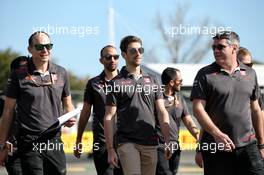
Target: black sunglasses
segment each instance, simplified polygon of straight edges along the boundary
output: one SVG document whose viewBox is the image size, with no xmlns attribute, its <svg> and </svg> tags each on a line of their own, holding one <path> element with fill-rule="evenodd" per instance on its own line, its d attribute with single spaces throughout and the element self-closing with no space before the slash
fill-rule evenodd
<svg viewBox="0 0 264 175">
<path fill-rule="evenodd" d="M 253 63 L 245 63 L 243 64 L 249 67 L 252 67 L 253 65 Z"/>
<path fill-rule="evenodd" d="M 35 44 L 34 46 L 37 51 L 40 51 L 44 49 L 44 46 L 47 50 L 51 50 L 53 48 L 53 44 L 49 43 L 51 44 Z"/>
<path fill-rule="evenodd" d="M 138 48 L 132 48 L 129 50 L 130 54 L 134 55 L 135 54 L 138 52 L 141 54 L 145 53 L 144 52 L 144 48 L 142 47 Z"/>
<path fill-rule="evenodd" d="M 214 52 L 215 49 L 220 50 L 222 50 L 227 47 L 227 46 L 220 44 L 216 45 L 212 45 L 212 49 Z"/>
<path fill-rule="evenodd" d="M 102 57 L 104 58 L 108 61 L 112 60 L 113 57 L 116 61 L 117 60 L 119 59 L 119 55 L 106 55 Z"/>
</svg>

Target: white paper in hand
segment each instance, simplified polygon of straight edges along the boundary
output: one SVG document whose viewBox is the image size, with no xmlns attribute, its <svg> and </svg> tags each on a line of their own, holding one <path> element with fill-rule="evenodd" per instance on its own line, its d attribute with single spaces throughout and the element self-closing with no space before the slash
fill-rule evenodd
<svg viewBox="0 0 264 175">
<path fill-rule="evenodd" d="M 81 107 L 78 107 L 72 111 L 67 113 L 63 115 L 58 118 L 59 122 L 59 124 L 60 126 L 64 124 L 66 122 L 71 118 L 72 118 L 76 115 L 80 113 L 82 109 L 82 105 Z"/>
</svg>

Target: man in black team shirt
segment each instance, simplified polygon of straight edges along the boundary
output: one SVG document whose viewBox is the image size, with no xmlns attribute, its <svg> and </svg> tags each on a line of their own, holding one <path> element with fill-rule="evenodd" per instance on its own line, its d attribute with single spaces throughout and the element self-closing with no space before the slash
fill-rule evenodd
<svg viewBox="0 0 264 175">
<path fill-rule="evenodd" d="M 86 125 L 89 119 L 91 112 L 91 108 L 93 107 L 93 152 L 93 157 L 96 170 L 98 175 L 112 175 L 114 171 L 114 175 L 122 174 L 122 169 L 115 168 L 113 172 L 113 167 L 108 164 L 107 157 L 107 152 L 105 142 L 103 121 L 105 112 L 105 106 L 106 96 L 105 92 L 110 80 L 118 74 L 118 70 L 117 70 L 119 55 L 118 55 L 115 47 L 111 45 L 107 45 L 101 49 L 100 56 L 100 62 L 104 65 L 104 69 L 101 74 L 89 80 L 86 87 L 84 95 L 83 108 L 80 117 L 76 141 L 76 148 L 74 151 L 75 156 L 78 158 L 80 157 L 82 149 L 82 136 Z"/>
<path fill-rule="evenodd" d="M 156 170 L 158 137 L 155 128 L 155 119 L 154 110 L 156 109 L 159 115 L 161 126 L 164 136 L 165 143 L 169 144 L 169 121 L 168 114 L 164 106 L 163 98 L 160 87 L 154 79 L 140 68 L 140 64 L 142 59 L 142 55 L 144 51 L 141 39 L 135 36 L 126 36 L 121 41 L 120 48 L 122 52 L 122 55 L 126 62 L 126 66 L 122 68 L 119 75 L 112 80 L 108 90 L 106 104 L 105 123 L 105 134 L 108 153 L 108 160 L 110 164 L 117 166 L 117 156 L 115 151 L 113 148 L 112 120 L 117 112 L 117 129 L 116 133 L 118 146 L 117 150 L 123 170 L 124 174 L 129 175 L 135 174 L 150 175 L 154 175 Z M 165 155 L 169 157 L 168 149 Z"/>
<path fill-rule="evenodd" d="M 60 130 L 57 131 L 44 136 L 40 139 L 37 139 L 41 133 L 54 124 L 59 116 L 63 113 L 62 109 L 68 112 L 74 109 L 71 99 L 69 83 L 66 70 L 62 67 L 52 63 L 51 60 L 51 50 L 53 45 L 48 34 L 44 32 L 40 31 L 32 34 L 28 41 L 28 50 L 32 56 L 27 62 L 11 72 L 5 93 L 6 97 L 5 101 L 5 105 L 2 118 L 0 124 L 0 164 L 3 164 L 5 152 L 5 145 L 13 119 L 13 113 L 16 106 L 17 111 L 16 116 L 19 120 L 17 137 L 19 154 L 21 158 L 21 163 L 23 174 L 28 175 L 40 175 L 53 174 L 62 175 L 66 174 L 66 160 L 62 144 L 63 144 L 60 136 L 61 134 Z M 70 119 L 65 125 L 71 127 L 75 123 L 75 119 Z M 49 145 L 54 145 L 53 149 L 49 149 Z"/>
<path fill-rule="evenodd" d="M 243 47 L 240 47 L 238 53 L 237 57 L 239 61 L 240 61 L 244 64 L 250 67 L 253 67 L 252 56 L 249 50 Z M 264 108 L 263 99 L 263 95 L 262 93 L 259 99 L 259 104 L 261 108 L 263 115 L 263 119 L 264 117 Z"/>
<path fill-rule="evenodd" d="M 179 139 L 180 122 L 182 120 L 184 124 L 192 135 L 197 141 L 199 132 L 197 127 L 191 116 L 188 111 L 188 108 L 183 96 L 181 95 L 180 91 L 182 84 L 183 79 L 179 70 L 177 69 L 168 67 L 163 71 L 161 76 L 162 84 L 165 85 L 165 92 L 163 92 L 165 107 L 169 114 L 170 124 L 170 144 L 169 146 L 172 150 L 172 156 L 168 161 L 164 157 L 164 150 L 162 146 L 164 144 L 164 140 L 161 134 L 159 125 L 157 125 L 158 133 L 160 141 L 160 146 L 158 149 L 158 161 L 157 166 L 156 175 L 176 175 L 178 169 L 180 158 L 180 154 L 181 152 L 178 139 Z"/>
<path fill-rule="evenodd" d="M 201 69 L 198 73 L 194 81 L 191 97 L 193 101 L 193 107 L 194 113 L 204 130 L 201 140 L 200 147 L 204 162 L 204 174 L 207 175 L 254 175 L 263 175 L 264 172 L 261 158 L 264 158 L 264 152 L 263 121 L 261 115 L 261 110 L 258 103 L 259 91 L 256 74 L 252 68 L 246 66 L 237 60 L 237 54 L 239 47 L 239 36 L 234 32 L 226 31 L 217 34 L 213 39 L 213 43 L 212 47 L 214 54 L 215 62 Z M 213 147 L 218 149 L 212 151 Z"/>
<path fill-rule="evenodd" d="M 14 117 L 10 131 L 10 133 L 8 139 L 9 144 L 10 148 L 11 154 L 9 154 L 5 163 L 5 166 L 7 171 L 9 175 L 22 175 L 21 162 L 17 149 L 17 136 L 18 126 L 19 121 L 15 113 L 17 112 L 14 112 Z M 24 56 L 20 56 L 16 58 L 11 62 L 10 67 L 11 71 L 13 71 L 17 69 L 22 65 L 25 64 L 27 64 L 28 59 L 29 58 Z M 2 95 L 0 95 L 0 116 L 2 116 L 2 114 L 4 106 L 4 94 Z"/>
</svg>

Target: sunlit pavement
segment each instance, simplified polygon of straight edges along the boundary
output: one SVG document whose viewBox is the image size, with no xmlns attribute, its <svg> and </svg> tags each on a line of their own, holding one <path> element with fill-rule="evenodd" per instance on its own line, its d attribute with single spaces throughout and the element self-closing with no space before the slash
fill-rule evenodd
<svg viewBox="0 0 264 175">
<path fill-rule="evenodd" d="M 92 158 L 88 158 L 84 155 L 79 159 L 75 158 L 72 154 L 67 154 L 67 169 L 68 175 L 96 175 L 96 173 L 93 162 Z M 201 175 L 203 174 L 203 170 L 202 169 L 197 167 L 194 162 L 194 158 L 195 152 L 193 151 L 183 151 L 181 157 L 181 161 L 179 169 L 178 175 Z M 0 168 L 0 175 L 7 175 L 7 174 L 4 168 Z"/>
</svg>

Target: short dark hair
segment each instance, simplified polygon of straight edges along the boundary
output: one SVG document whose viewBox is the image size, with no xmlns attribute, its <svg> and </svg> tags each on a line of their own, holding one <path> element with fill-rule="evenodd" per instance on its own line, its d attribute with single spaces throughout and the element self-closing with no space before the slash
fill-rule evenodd
<svg viewBox="0 0 264 175">
<path fill-rule="evenodd" d="M 127 49 L 129 44 L 133 42 L 137 42 L 141 44 L 142 46 L 142 40 L 138 37 L 130 35 L 125 37 L 121 40 L 120 47 L 121 51 L 126 53 Z"/>
<path fill-rule="evenodd" d="M 175 80 L 177 77 L 177 72 L 180 72 L 178 69 L 170 67 L 167 67 L 162 73 L 161 77 L 162 83 L 163 85 L 167 85 L 171 80 Z"/>
<path fill-rule="evenodd" d="M 232 31 L 223 31 L 218 33 L 213 37 L 214 41 L 216 39 L 220 40 L 221 39 L 226 39 L 228 44 L 230 45 L 234 44 L 238 46 L 239 49 L 240 45 L 240 38 L 238 34 Z"/>
<path fill-rule="evenodd" d="M 32 34 L 31 35 L 28 40 L 29 47 L 30 46 L 34 45 L 33 44 L 33 40 L 35 35 L 42 33 L 46 35 L 46 37 L 47 35 L 50 40 L 50 38 L 49 34 L 43 31 L 37 31 Z"/>
<path fill-rule="evenodd" d="M 10 67 L 10 69 L 13 70 L 19 68 L 21 66 L 21 62 L 23 61 L 27 61 L 30 59 L 28 57 L 24 56 L 20 56 L 16 58 L 11 62 Z"/>
<path fill-rule="evenodd" d="M 104 49 L 108 48 L 112 48 L 116 49 L 116 47 L 112 45 L 107 45 L 103 47 L 100 52 L 100 58 L 104 57 L 103 56 L 103 53 Z"/>
</svg>

